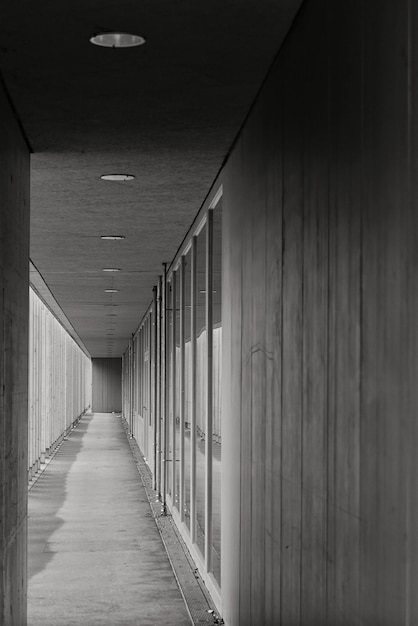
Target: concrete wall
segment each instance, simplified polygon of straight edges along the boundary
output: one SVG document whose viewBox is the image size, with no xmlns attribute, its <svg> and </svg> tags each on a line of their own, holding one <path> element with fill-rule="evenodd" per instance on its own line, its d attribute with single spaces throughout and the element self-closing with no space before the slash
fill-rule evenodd
<svg viewBox="0 0 418 626">
<path fill-rule="evenodd" d="M 1 329 L 0 336 L 0 505 L 0 623 L 9 626 L 23 626 L 26 622 L 26 539 L 27 517 L 27 456 L 28 382 L 28 340 L 29 290 L 28 286 L 29 240 L 29 154 L 0 83 L 0 316 Z"/>
<path fill-rule="evenodd" d="M 221 176 L 224 187 L 224 362 L 222 564 L 223 616 L 227 624 L 390 626 L 418 623 L 418 492 L 417 488 L 418 342 L 418 181 L 417 106 L 418 84 L 418 5 L 406 0 L 354 0 L 348 4 L 331 0 L 308 0 L 294 25 Z"/>
<path fill-rule="evenodd" d="M 122 410 L 122 381 L 122 360 L 119 358 L 92 358 L 92 408 L 93 412 L 118 412 Z"/>
</svg>

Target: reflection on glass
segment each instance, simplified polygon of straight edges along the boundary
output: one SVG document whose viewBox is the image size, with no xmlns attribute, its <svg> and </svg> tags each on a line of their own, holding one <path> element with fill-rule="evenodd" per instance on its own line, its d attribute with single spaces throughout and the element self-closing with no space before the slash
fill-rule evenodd
<svg viewBox="0 0 418 626">
<path fill-rule="evenodd" d="M 143 341 L 144 345 L 144 422 L 146 425 L 149 418 L 150 411 L 149 396 L 149 318 L 147 318 L 144 327 L 144 337 Z M 148 449 L 148 436 L 146 439 L 146 445 Z M 149 458 L 149 450 L 147 450 L 147 458 Z M 148 428 L 147 431 L 148 434 Z"/>
<path fill-rule="evenodd" d="M 172 455 L 173 447 L 173 387 L 172 383 L 173 361 L 173 300 L 172 285 L 170 281 L 167 287 L 167 337 L 168 353 L 167 370 L 168 392 L 168 411 L 167 434 L 168 438 L 166 470 L 167 474 L 167 493 L 171 495 L 172 491 L 172 481 L 173 453 Z"/>
<path fill-rule="evenodd" d="M 184 431 L 185 435 L 184 448 L 185 457 L 184 460 L 184 480 L 185 490 L 184 513 L 184 521 L 190 530 L 190 502 L 191 480 L 191 456 L 190 439 L 191 417 L 191 387 L 190 383 L 191 379 L 191 251 L 189 251 L 184 259 L 184 267 L 185 287 L 184 291 L 185 299 L 184 322 L 185 377 L 184 388 Z"/>
<path fill-rule="evenodd" d="M 174 435 L 175 447 L 176 452 L 174 469 L 175 475 L 175 493 L 174 504 L 179 511 L 180 493 L 180 462 L 181 458 L 180 449 L 181 444 L 180 425 L 181 377 L 181 355 L 180 332 L 180 291 L 181 287 L 180 276 L 180 271 L 176 271 L 175 274 L 175 336 L 175 421 L 175 431 Z"/>
<path fill-rule="evenodd" d="M 212 417 L 212 571 L 219 584 L 221 572 L 221 418 L 222 344 L 222 200 L 220 200 L 213 211 L 213 282 L 212 305 L 213 340 L 212 399 L 213 412 Z"/>
<path fill-rule="evenodd" d="M 149 424 L 152 428 L 154 419 L 154 412 L 155 408 L 153 402 L 152 390 L 154 389 L 154 370 L 152 360 L 155 353 L 154 340 L 154 330 L 152 314 L 150 312 L 148 319 L 148 342 L 149 376 L 149 388 L 148 386 L 149 394 Z"/>
<path fill-rule="evenodd" d="M 198 235 L 196 245 L 196 349 L 196 543 L 204 557 L 205 523 L 205 464 L 206 410 L 206 375 L 207 361 L 205 307 L 206 299 L 206 225 Z"/>
</svg>

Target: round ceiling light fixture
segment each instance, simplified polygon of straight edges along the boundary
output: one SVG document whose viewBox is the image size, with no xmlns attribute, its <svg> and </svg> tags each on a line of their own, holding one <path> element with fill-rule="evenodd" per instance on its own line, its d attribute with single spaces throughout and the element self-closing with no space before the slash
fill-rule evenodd
<svg viewBox="0 0 418 626">
<path fill-rule="evenodd" d="M 125 236 L 121 235 L 102 235 L 100 238 L 103 240 L 124 240 L 125 238 Z"/>
<path fill-rule="evenodd" d="M 134 180 L 135 176 L 131 174 L 105 174 L 100 176 L 101 180 L 114 181 L 129 181 Z"/>
<path fill-rule="evenodd" d="M 90 42 L 95 45 L 103 47 L 118 48 L 136 47 L 145 44 L 145 38 L 141 36 L 123 32 L 105 32 L 103 33 L 99 33 L 90 38 Z"/>
</svg>

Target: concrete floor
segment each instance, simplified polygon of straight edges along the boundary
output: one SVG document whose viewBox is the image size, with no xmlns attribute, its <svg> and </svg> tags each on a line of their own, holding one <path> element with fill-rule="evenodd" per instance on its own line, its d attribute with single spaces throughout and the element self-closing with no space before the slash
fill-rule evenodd
<svg viewBox="0 0 418 626">
<path fill-rule="evenodd" d="M 82 419 L 77 428 L 63 444 L 45 471 L 29 491 L 29 557 L 28 626 L 127 626 L 140 625 L 189 626 L 191 621 L 173 573 L 136 468 L 120 418 L 113 414 L 93 414 Z"/>
</svg>

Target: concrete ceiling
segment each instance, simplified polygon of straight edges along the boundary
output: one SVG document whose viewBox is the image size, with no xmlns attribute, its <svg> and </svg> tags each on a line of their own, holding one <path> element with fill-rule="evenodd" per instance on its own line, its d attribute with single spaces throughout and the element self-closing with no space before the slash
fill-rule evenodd
<svg viewBox="0 0 418 626">
<path fill-rule="evenodd" d="M 31 216 L 31 259 L 55 299 L 92 357 L 120 356 L 151 301 L 153 288 L 162 272 L 162 262 L 171 260 L 201 205 L 301 4 L 299 0 L 211 0 L 207 2 L 160 0 L 44 0 L 41 4 L 28 0 L 3 1 L 0 11 L 0 69 L 32 151 Z M 128 49 L 110 49 L 91 45 L 89 37 L 103 31 L 123 31 L 145 36 L 146 45 Z M 104 182 L 99 176 L 110 173 L 128 173 L 136 176 L 132 182 Z M 124 241 L 103 241 L 100 235 L 125 234 Z M 103 272 L 104 267 L 122 268 L 115 275 Z M 113 295 L 103 291 L 112 287 L 120 290 Z"/>
</svg>

